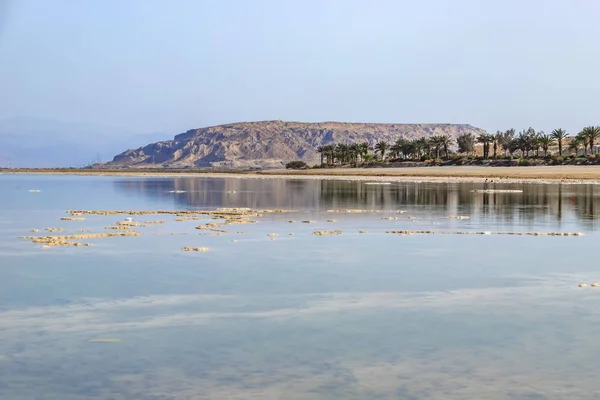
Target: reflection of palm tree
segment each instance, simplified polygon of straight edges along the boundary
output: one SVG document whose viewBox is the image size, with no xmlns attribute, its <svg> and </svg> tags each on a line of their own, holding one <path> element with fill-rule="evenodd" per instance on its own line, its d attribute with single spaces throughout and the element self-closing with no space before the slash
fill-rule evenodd
<svg viewBox="0 0 600 400">
<path fill-rule="evenodd" d="M 558 187 L 558 211 L 557 215 L 559 222 L 562 221 L 562 185 L 559 184 Z"/>
<path fill-rule="evenodd" d="M 552 139 L 556 140 L 558 145 L 559 151 L 559 155 L 563 156 L 562 155 L 562 146 L 563 142 L 568 136 L 567 132 L 563 129 L 558 128 L 552 131 L 551 135 Z"/>
</svg>

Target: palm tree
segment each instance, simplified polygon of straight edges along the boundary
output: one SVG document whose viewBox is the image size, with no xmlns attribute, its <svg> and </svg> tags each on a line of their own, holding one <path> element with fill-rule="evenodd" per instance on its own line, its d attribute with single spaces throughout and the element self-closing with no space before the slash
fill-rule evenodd
<svg viewBox="0 0 600 400">
<path fill-rule="evenodd" d="M 405 138 L 399 138 L 390 149 L 392 151 L 399 157 L 401 155 L 403 159 L 405 159 L 411 156 L 413 154 L 411 154 L 414 149 L 412 145 L 412 141 L 404 139 Z"/>
<path fill-rule="evenodd" d="M 464 153 L 468 156 L 474 150 L 474 146 L 476 138 L 472 133 L 463 133 L 457 136 L 458 153 Z"/>
<path fill-rule="evenodd" d="M 505 152 L 505 156 L 507 151 L 508 152 L 511 142 L 514 138 L 515 134 L 515 130 L 514 129 L 510 129 L 508 130 L 499 134 L 497 134 L 497 139 L 498 145 L 500 145 L 503 149 Z"/>
<path fill-rule="evenodd" d="M 554 140 L 551 135 L 543 134 L 543 133 L 539 135 L 538 134 L 537 140 L 540 146 L 544 151 L 544 157 L 547 157 L 547 153 L 550 146 L 553 144 Z"/>
<path fill-rule="evenodd" d="M 585 137 L 590 148 L 590 151 L 593 155 L 594 151 L 593 151 L 595 140 L 599 138 L 600 138 L 600 126 L 587 126 L 581 131 L 581 135 Z"/>
<path fill-rule="evenodd" d="M 535 151 L 536 153 L 535 157 L 537 158 L 539 150 L 539 145 L 537 141 L 537 132 L 531 127 L 529 127 L 526 132 L 528 139 L 527 143 L 528 143 L 527 153 L 529 156 L 529 151 Z"/>
<path fill-rule="evenodd" d="M 349 146 L 349 154 L 353 162 L 356 164 L 358 163 L 358 158 L 361 154 L 361 148 L 360 144 L 356 143 L 354 143 Z"/>
<path fill-rule="evenodd" d="M 448 159 L 449 151 L 449 147 L 450 147 L 454 144 L 454 140 L 449 136 L 445 135 L 442 135 L 440 139 L 441 145 L 444 151 L 445 157 L 447 159 Z"/>
<path fill-rule="evenodd" d="M 403 143 L 402 152 L 406 158 L 420 159 L 423 149 L 423 144 L 417 140 L 407 140 Z"/>
<path fill-rule="evenodd" d="M 334 162 L 335 152 L 335 145 L 333 144 L 329 144 L 324 146 L 323 145 L 326 158 L 327 164 L 330 165 Z"/>
<path fill-rule="evenodd" d="M 567 132 L 563 129 L 559 128 L 560 129 L 554 129 L 551 134 L 552 139 L 556 140 L 558 145 L 559 153 L 560 156 L 562 156 L 562 148 L 563 142 L 568 136 Z"/>
<path fill-rule="evenodd" d="M 335 146 L 336 152 L 336 156 L 340 162 L 340 164 L 343 164 L 348 161 L 349 151 L 349 145 L 344 143 L 340 143 Z"/>
<path fill-rule="evenodd" d="M 364 161 L 366 155 L 368 154 L 370 150 L 372 150 L 371 146 L 370 146 L 369 142 L 363 142 L 359 144 L 361 145 L 360 146 L 361 157 Z"/>
<path fill-rule="evenodd" d="M 326 152 L 326 146 L 318 146 L 316 150 L 320 155 L 320 164 L 322 168 L 324 164 L 324 155 Z"/>
<path fill-rule="evenodd" d="M 502 132 L 498 131 L 497 130 L 496 134 L 490 135 L 491 140 L 493 147 L 493 158 L 495 159 L 497 155 L 497 148 L 499 143 L 502 139 Z"/>
<path fill-rule="evenodd" d="M 519 138 L 517 138 L 513 137 L 506 145 L 505 149 L 507 150 L 511 158 L 512 159 L 515 152 L 520 149 L 520 142 Z"/>
<path fill-rule="evenodd" d="M 423 137 L 412 141 L 413 147 L 412 151 L 416 159 L 420 158 L 423 152 L 430 158 L 432 154 L 432 148 L 433 146 L 431 138 Z"/>
<path fill-rule="evenodd" d="M 324 163 L 327 164 L 329 163 L 329 159 L 330 145 L 324 145 L 320 147 L 322 147 L 323 153 L 322 155 Z"/>
<path fill-rule="evenodd" d="M 569 150 L 575 151 L 574 152 L 575 156 L 577 156 L 579 147 L 582 145 L 582 138 L 579 136 L 574 136 L 576 137 L 571 137 L 571 141 L 569 143 L 569 147 L 568 145 Z"/>
<path fill-rule="evenodd" d="M 438 159 L 439 157 L 440 150 L 444 147 L 445 137 L 444 135 L 435 135 L 430 138 L 431 146 L 434 148 L 435 152 L 435 158 Z"/>
<path fill-rule="evenodd" d="M 543 134 L 544 136 L 544 131 L 541 131 L 531 136 L 531 144 L 532 148 L 535 152 L 535 159 L 539 158 L 539 152 L 541 145 L 540 139 Z"/>
<path fill-rule="evenodd" d="M 379 141 L 375 146 L 375 152 L 379 152 L 381 156 L 381 159 L 383 160 L 385 159 L 385 155 L 390 146 L 389 145 L 388 143 L 384 141 Z"/>
<path fill-rule="evenodd" d="M 537 143 L 536 142 L 536 133 L 534 129 L 530 127 L 526 130 L 520 132 L 518 137 L 517 137 L 519 145 L 519 149 L 522 153 L 522 157 L 527 157 L 530 151 L 536 148 Z"/>
<path fill-rule="evenodd" d="M 403 139 L 398 139 L 390 148 L 390 153 L 394 159 L 400 157 L 400 154 L 402 154 L 404 159 L 404 156 L 402 152 L 402 145 Z"/>
<path fill-rule="evenodd" d="M 579 140 L 579 142 L 583 147 L 584 151 L 584 155 L 587 155 L 587 148 L 589 140 L 588 135 L 587 137 L 583 130 L 582 131 L 578 133 L 575 137 Z"/>
<path fill-rule="evenodd" d="M 529 144 L 529 138 L 525 132 L 521 131 L 517 137 L 518 147 L 521 152 L 521 157 L 525 158 L 527 156 Z"/>
<path fill-rule="evenodd" d="M 477 142 L 483 144 L 483 157 L 487 159 L 489 155 L 489 145 L 492 140 L 492 139 L 491 135 L 484 133 L 480 134 L 477 138 Z"/>
</svg>

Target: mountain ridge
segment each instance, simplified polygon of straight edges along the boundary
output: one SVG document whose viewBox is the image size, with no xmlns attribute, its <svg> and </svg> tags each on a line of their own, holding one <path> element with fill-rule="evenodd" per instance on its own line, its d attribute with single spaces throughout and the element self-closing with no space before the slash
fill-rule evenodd
<svg viewBox="0 0 600 400">
<path fill-rule="evenodd" d="M 351 143 L 368 141 L 372 145 L 379 141 L 384 140 L 391 143 L 402 137 L 409 139 L 445 134 L 454 138 L 463 133 L 481 134 L 486 131 L 468 124 L 434 123 L 419 124 L 343 122 L 331 121 L 309 123 L 292 121 L 271 120 L 269 121 L 237 122 L 194 129 L 175 135 L 172 140 L 156 142 L 134 149 L 130 149 L 115 156 L 112 161 L 103 165 L 111 167 L 147 167 L 161 165 L 175 168 L 196 167 L 237 168 L 250 167 L 269 168 L 281 167 L 288 161 L 299 160 L 314 164 L 320 158 L 316 150 L 320 146 L 335 142 Z"/>
</svg>

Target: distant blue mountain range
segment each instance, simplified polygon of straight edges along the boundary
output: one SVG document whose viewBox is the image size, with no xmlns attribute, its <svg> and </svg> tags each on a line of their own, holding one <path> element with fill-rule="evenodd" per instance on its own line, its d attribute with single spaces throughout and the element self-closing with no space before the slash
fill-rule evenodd
<svg viewBox="0 0 600 400">
<path fill-rule="evenodd" d="M 111 160 L 114 155 L 122 152 L 127 149 L 138 148 L 149 143 L 170 139 L 169 135 L 162 133 L 153 133 L 143 134 L 131 132 L 119 128 L 82 123 L 57 121 L 49 119 L 21 117 L 0 120 L 0 167 L 30 167 L 34 168 L 47 167 L 80 167 L 88 165 L 94 162 L 103 162 Z"/>
</svg>

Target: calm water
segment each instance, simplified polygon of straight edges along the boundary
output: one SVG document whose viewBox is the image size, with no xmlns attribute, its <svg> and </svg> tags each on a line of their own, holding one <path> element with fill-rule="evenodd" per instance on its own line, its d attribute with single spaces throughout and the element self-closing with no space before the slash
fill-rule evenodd
<svg viewBox="0 0 600 400">
<path fill-rule="evenodd" d="M 251 179 L 80 177 L 0 175 L 0 399 L 573 399 L 600 399 L 598 379 L 600 323 L 600 288 L 578 288 L 576 284 L 600 281 L 596 252 L 599 243 L 600 187 L 585 185 L 510 185 L 399 183 L 380 185 L 343 181 Z M 284 208 L 298 210 L 289 214 L 265 214 L 256 224 L 234 226 L 221 236 L 210 236 L 193 228 L 204 221 L 175 222 L 171 215 L 166 224 L 140 228 L 141 237 L 91 239 L 95 247 L 43 248 L 17 236 L 28 235 L 32 228 L 62 227 L 67 234 L 83 229 L 101 232 L 123 216 L 89 216 L 83 221 L 60 221 L 68 209 L 180 210 L 211 209 L 218 207 Z M 475 235 L 425 235 L 401 236 L 384 233 L 391 229 L 584 232 L 586 236 L 566 237 Z M 332 214 L 326 210 L 344 208 L 386 210 L 390 213 Z M 471 189 L 523 189 L 519 194 L 476 194 Z M 343 235 L 319 237 L 310 234 L 316 229 L 341 229 Z M 208 253 L 184 253 L 181 246 L 209 246 Z M 89 342 L 99 338 L 119 339 L 114 343 Z M 313 224 L 289 223 L 290 219 L 317 221 Z M 162 219 L 166 217 L 144 216 L 140 220 Z M 470 216 L 463 220 L 447 218 L 458 215 Z M 273 241 L 266 234 L 279 233 Z M 391 210 L 406 210 L 401 216 Z"/>
</svg>

